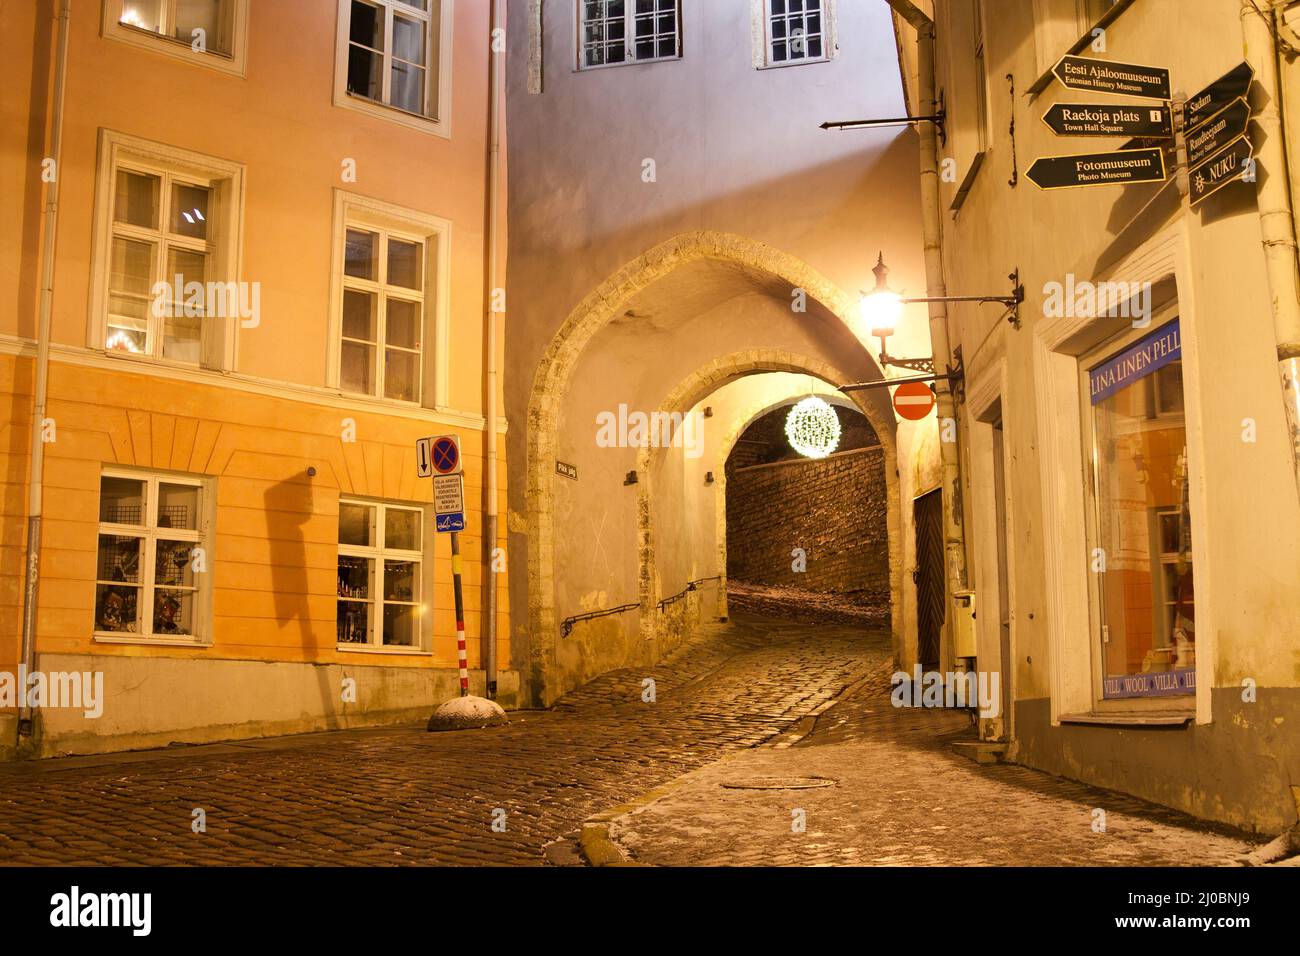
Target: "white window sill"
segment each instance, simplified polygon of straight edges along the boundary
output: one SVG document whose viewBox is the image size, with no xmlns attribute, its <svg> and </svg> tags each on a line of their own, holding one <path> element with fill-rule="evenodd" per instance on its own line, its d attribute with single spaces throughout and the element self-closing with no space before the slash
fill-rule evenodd
<svg viewBox="0 0 1300 956">
<path fill-rule="evenodd" d="M 391 408 L 395 407 L 407 409 L 419 409 L 425 407 L 419 402 L 381 397 L 364 393 L 353 393 L 340 389 L 336 389 L 339 397 L 348 401 L 368 404 L 372 404 L 379 408 Z"/>
<path fill-rule="evenodd" d="M 97 351 L 115 361 L 132 362 L 149 366 L 162 366 L 186 372 L 193 372 L 206 371 L 201 363 L 195 363 L 183 362 L 142 352 L 136 352 L 100 347 Z"/>
<path fill-rule="evenodd" d="M 343 90 L 336 93 L 334 105 L 364 113 L 399 124 L 406 127 L 445 138 L 450 138 L 450 123 L 427 115 L 414 113 L 399 107 L 386 104 Z"/>
<path fill-rule="evenodd" d="M 413 648 L 393 646 L 339 644 L 335 646 L 339 652 L 396 656 L 421 657 L 433 657 L 432 652 L 419 648 Z"/>
<path fill-rule="evenodd" d="M 94 632 L 93 637 L 94 643 L 111 644 L 161 646 L 202 649 L 207 649 L 213 646 L 211 642 L 193 639 L 178 639 L 144 635 L 123 635 L 119 633 L 108 633 Z"/>
<path fill-rule="evenodd" d="M 576 73 L 587 73 L 624 67 L 647 66 L 671 62 L 680 62 L 684 58 L 679 53 L 672 56 L 637 59 L 629 59 L 611 63 L 588 65 L 580 65 L 572 71 Z"/>
<path fill-rule="evenodd" d="M 1195 719 L 1194 711 L 1154 711 L 1142 713 L 1129 711 L 1125 712 L 1094 712 L 1064 715 L 1059 716 L 1059 724 L 1124 727 L 1184 727 Z"/>
<path fill-rule="evenodd" d="M 214 51 L 195 51 L 190 42 L 116 21 L 110 21 L 104 25 L 103 33 L 105 37 L 192 64 L 242 78 L 247 77 L 244 57 L 238 53 L 242 47 L 242 36 L 236 40 L 235 52 L 225 53 Z"/>
<path fill-rule="evenodd" d="M 762 64 L 757 67 L 760 70 L 773 70 L 828 63 L 832 60 L 832 56 L 821 56 L 823 57 L 801 59 L 779 62 L 770 62 Z"/>
</svg>

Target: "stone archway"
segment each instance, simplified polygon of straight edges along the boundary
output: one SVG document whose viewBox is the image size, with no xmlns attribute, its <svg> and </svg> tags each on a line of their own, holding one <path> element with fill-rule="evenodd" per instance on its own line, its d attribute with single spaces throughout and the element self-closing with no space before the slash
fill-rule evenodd
<svg viewBox="0 0 1300 956">
<path fill-rule="evenodd" d="M 721 386 L 741 376 L 778 372 L 810 375 L 835 388 L 852 380 L 839 368 L 817 358 L 779 350 L 751 349 L 720 357 L 684 380 L 665 398 L 658 410 L 663 413 L 687 412 Z M 638 455 L 637 470 L 644 478 L 638 490 L 638 559 L 642 638 L 658 651 L 661 619 L 654 613 L 661 596 L 657 588 L 655 569 L 653 502 L 655 492 L 653 464 L 668 451 L 662 448 L 642 448 Z M 844 403 L 862 412 L 876 429 L 883 449 L 888 502 L 887 510 L 891 606 L 902 608 L 903 568 L 901 501 L 898 484 L 896 450 L 892 428 L 883 431 L 876 425 L 877 410 L 861 398 L 862 392 L 844 398 Z M 719 595 L 719 615 L 726 616 L 726 559 L 725 504 L 718 513 L 718 565 L 722 580 Z M 721 446 L 729 451 L 749 423 L 761 414 L 779 406 L 780 402 L 746 415 L 746 421 L 728 431 Z M 896 649 L 902 646 L 902 616 L 891 614 L 891 635 Z M 715 493 L 719 502 L 725 502 L 726 474 L 715 476 Z"/>
<path fill-rule="evenodd" d="M 748 407 L 721 441 L 719 459 L 725 463 L 739 440 L 752 424 L 771 412 L 789 404 L 793 396 L 779 400 L 764 402 Z M 715 477 L 715 513 L 717 517 L 718 565 L 722 570 L 724 586 L 729 577 L 726 571 L 728 567 L 726 505 L 728 483 L 725 467 Z M 818 393 L 822 398 L 834 405 L 839 405 L 861 411 L 861 407 L 846 395 L 837 391 L 834 395 Z M 727 595 L 724 587 L 719 596 L 721 615 L 727 615 Z"/>
<path fill-rule="evenodd" d="M 567 385 L 590 340 L 620 315 L 629 299 L 688 263 L 709 259 L 726 263 L 800 290 L 851 329 L 855 306 L 852 297 L 801 260 L 766 244 L 732 234 L 698 230 L 665 241 L 630 262 L 588 294 L 568 315 L 539 361 L 529 399 L 527 425 L 526 526 L 529 540 L 528 565 L 529 627 L 527 681 L 532 699 L 546 704 L 551 696 L 547 666 L 553 655 L 558 632 L 555 598 L 554 537 L 555 498 L 548 464 L 556 457 L 559 420 Z M 843 372 L 815 359 L 760 348 L 717 359 L 698 370 L 664 399 L 663 408 L 687 408 L 729 378 L 766 371 L 793 371 L 812 374 L 838 386 L 851 379 Z M 886 407 L 855 395 L 855 401 L 872 424 L 885 448 L 889 483 L 891 563 L 902 565 L 898 546 L 898 496 L 894 438 L 895 420 Z M 895 601 L 901 596 L 901 576 L 894 586 Z M 653 621 L 652 616 L 643 613 L 643 628 Z M 643 569 L 642 602 L 646 599 Z"/>
</svg>

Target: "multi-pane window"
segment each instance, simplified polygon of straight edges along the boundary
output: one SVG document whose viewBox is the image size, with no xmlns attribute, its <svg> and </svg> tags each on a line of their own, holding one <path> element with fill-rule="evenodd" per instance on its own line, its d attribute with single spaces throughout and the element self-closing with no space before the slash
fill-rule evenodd
<svg viewBox="0 0 1300 956">
<path fill-rule="evenodd" d="M 343 391 L 409 402 L 420 401 L 426 272 L 425 267 L 426 243 L 421 239 L 351 224 L 346 228 L 344 242 L 340 366 L 339 384 Z"/>
<path fill-rule="evenodd" d="M 769 65 L 826 59 L 828 54 L 827 3 L 823 0 L 765 0 L 766 26 Z"/>
<path fill-rule="evenodd" d="M 120 0 L 122 6 L 117 21 L 121 25 L 183 42 L 199 52 L 231 55 L 235 8 L 234 0 Z"/>
<path fill-rule="evenodd" d="M 337 643 L 341 646 L 383 646 L 417 648 L 420 643 L 420 611 L 423 510 L 417 507 L 346 499 L 340 501 L 338 543 L 337 598 Z"/>
<path fill-rule="evenodd" d="M 107 471 L 101 477 L 94 630 L 100 635 L 196 640 L 201 636 L 208 561 L 202 552 L 207 530 L 204 480 L 180 476 Z"/>
<path fill-rule="evenodd" d="M 680 53 L 679 0 L 577 0 L 580 14 L 580 63 L 583 68 L 634 62 L 676 58 Z"/>
<path fill-rule="evenodd" d="M 119 165 L 113 172 L 106 328 L 104 346 L 109 350 L 150 355 L 193 364 L 200 362 L 203 321 L 215 241 L 213 222 L 212 183 L 159 170 Z"/>
<path fill-rule="evenodd" d="M 348 93 L 419 115 L 429 114 L 430 71 L 430 49 L 432 44 L 435 0 L 350 0 L 346 70 Z"/>
</svg>

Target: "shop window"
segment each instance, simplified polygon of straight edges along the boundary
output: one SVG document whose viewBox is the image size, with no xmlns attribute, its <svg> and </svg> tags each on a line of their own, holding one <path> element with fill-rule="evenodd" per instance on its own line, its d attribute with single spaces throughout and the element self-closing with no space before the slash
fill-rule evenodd
<svg viewBox="0 0 1300 956">
<path fill-rule="evenodd" d="M 209 523 L 206 515 L 207 489 L 203 479 L 122 471 L 105 471 L 101 478 L 94 631 L 99 638 L 145 638 L 199 643 L 206 628 L 210 553 L 205 555 Z"/>
<path fill-rule="evenodd" d="M 387 647 L 416 648 L 420 646 L 423 510 L 417 507 L 346 499 L 340 501 L 338 536 L 337 605 L 337 642 L 340 647 Z"/>
<path fill-rule="evenodd" d="M 1107 699 L 1188 695 L 1195 692 L 1196 635 L 1190 504 L 1179 323 L 1175 320 L 1087 368 L 1092 441 L 1094 520 L 1093 568 L 1098 584 L 1102 696 Z"/>
</svg>

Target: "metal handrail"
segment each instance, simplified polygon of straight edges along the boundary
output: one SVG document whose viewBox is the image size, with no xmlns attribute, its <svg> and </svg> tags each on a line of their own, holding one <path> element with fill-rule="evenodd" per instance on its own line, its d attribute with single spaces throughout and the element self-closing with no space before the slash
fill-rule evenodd
<svg viewBox="0 0 1300 956">
<path fill-rule="evenodd" d="M 712 581 L 721 581 L 721 575 L 704 578 L 689 582 L 683 590 L 672 596 L 660 600 L 657 605 L 659 611 L 663 611 L 666 606 L 681 600 L 688 594 L 697 590 L 699 585 Z"/>
<path fill-rule="evenodd" d="M 572 631 L 575 624 L 584 621 L 625 612 L 634 609 L 639 609 L 641 605 L 637 603 L 631 603 L 616 607 L 577 615 L 566 618 L 561 624 L 561 635 L 567 637 Z"/>
</svg>

